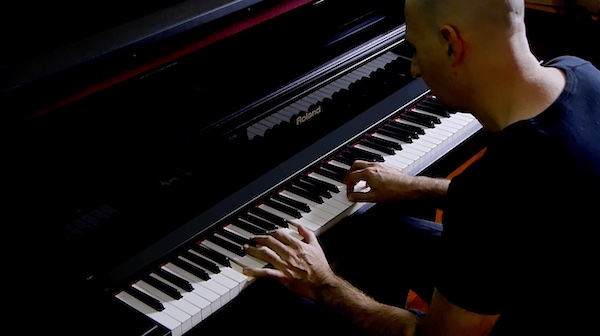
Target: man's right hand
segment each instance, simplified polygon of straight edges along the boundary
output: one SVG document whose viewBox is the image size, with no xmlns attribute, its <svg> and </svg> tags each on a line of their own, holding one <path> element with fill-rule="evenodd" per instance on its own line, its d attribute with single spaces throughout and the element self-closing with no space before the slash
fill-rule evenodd
<svg viewBox="0 0 600 336">
<path fill-rule="evenodd" d="M 377 202 L 382 202 L 417 199 L 424 198 L 435 198 L 446 193 L 449 184 L 449 180 L 419 176 L 415 177 L 382 163 L 372 162 L 359 160 L 355 161 L 346 175 L 344 183 L 347 185 L 347 196 L 350 201 Z M 354 188 L 361 182 L 366 183 L 366 188 Z"/>
</svg>

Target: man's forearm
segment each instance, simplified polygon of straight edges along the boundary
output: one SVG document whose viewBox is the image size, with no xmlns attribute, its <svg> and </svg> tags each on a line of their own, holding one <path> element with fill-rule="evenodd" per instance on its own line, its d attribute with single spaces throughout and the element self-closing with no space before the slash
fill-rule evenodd
<svg viewBox="0 0 600 336">
<path fill-rule="evenodd" d="M 412 188 L 414 191 L 414 197 L 417 199 L 428 200 L 436 203 L 441 206 L 448 190 L 450 184 L 450 180 L 445 178 L 438 178 L 422 176 L 416 176 L 412 183 Z"/>
<path fill-rule="evenodd" d="M 416 327 L 420 319 L 412 313 L 402 308 L 384 304 L 378 302 L 355 287 L 342 278 L 337 277 L 334 282 L 326 285 L 319 289 L 317 301 L 324 306 L 340 313 L 357 327 L 363 329 L 367 335 L 415 335 Z"/>
</svg>

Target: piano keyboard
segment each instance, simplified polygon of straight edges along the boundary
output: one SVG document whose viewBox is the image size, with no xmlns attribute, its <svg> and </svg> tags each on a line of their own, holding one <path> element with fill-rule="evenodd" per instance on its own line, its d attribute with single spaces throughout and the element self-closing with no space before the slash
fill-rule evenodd
<svg viewBox="0 0 600 336">
<path fill-rule="evenodd" d="M 319 88 L 288 104 L 276 112 L 271 114 L 267 117 L 249 126 L 246 130 L 248 138 L 251 139 L 264 136 L 267 130 L 272 129 L 277 125 L 287 122 L 294 123 L 295 118 L 312 110 L 317 106 L 328 100 L 334 99 L 335 95 L 341 92 L 347 92 L 351 89 L 351 85 L 365 79 L 372 78 L 374 74 L 381 74 L 384 69 L 394 67 L 394 61 L 407 62 L 407 60 L 402 58 L 397 54 L 391 51 L 387 51 L 351 71 Z M 392 73 L 392 71 L 387 71 L 387 73 Z"/>
<path fill-rule="evenodd" d="M 480 124 L 471 114 L 454 111 L 445 111 L 433 95 L 426 92 L 408 105 L 386 115 L 371 127 L 363 128 L 348 142 L 317 162 L 300 175 L 286 182 L 284 186 L 262 197 L 259 201 L 237 213 L 234 217 L 175 257 L 114 295 L 118 299 L 170 331 L 173 336 L 183 335 L 233 299 L 251 283 L 252 279 L 242 274 L 241 269 L 245 266 L 267 266 L 264 262 L 246 254 L 242 246 L 252 236 L 272 229 L 284 227 L 296 232 L 298 225 L 303 225 L 319 235 L 339 221 L 367 204 L 347 201 L 346 188 L 342 180 L 352 161 L 358 159 L 383 162 L 409 174 L 416 175 L 482 128 Z M 362 120 L 356 120 L 356 127 L 360 126 Z"/>
</svg>

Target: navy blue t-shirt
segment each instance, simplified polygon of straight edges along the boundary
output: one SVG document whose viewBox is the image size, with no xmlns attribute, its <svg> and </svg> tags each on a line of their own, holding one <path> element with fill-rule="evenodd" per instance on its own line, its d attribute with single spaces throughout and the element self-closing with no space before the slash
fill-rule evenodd
<svg viewBox="0 0 600 336">
<path fill-rule="evenodd" d="M 590 308 L 587 303 L 596 301 L 599 283 L 596 269 L 600 259 L 600 239 L 595 233 L 600 225 L 600 71 L 587 61 L 571 56 L 562 56 L 545 64 L 563 70 L 566 75 L 566 87 L 557 100 L 545 111 L 533 118 L 515 123 L 500 132 L 493 134 L 484 155 L 451 181 L 443 216 L 444 230 L 443 235 L 444 253 L 441 257 L 442 270 L 436 288 L 451 302 L 470 311 L 485 314 L 503 314 L 493 331 L 494 335 L 539 335 L 577 328 L 587 329 L 586 323 L 595 323 L 596 318 L 581 321 L 585 314 L 598 311 L 596 307 Z"/>
</svg>

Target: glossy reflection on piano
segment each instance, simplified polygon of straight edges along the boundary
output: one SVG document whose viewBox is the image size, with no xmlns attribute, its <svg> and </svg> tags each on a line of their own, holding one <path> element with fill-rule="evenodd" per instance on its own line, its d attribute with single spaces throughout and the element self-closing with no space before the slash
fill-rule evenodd
<svg viewBox="0 0 600 336">
<path fill-rule="evenodd" d="M 32 27 L 26 40 L 7 37 L 0 70 L 2 124 L 14 145 L 7 149 L 9 209 L 15 214 L 6 234 L 22 243 L 18 255 L 9 259 L 15 301 L 31 308 L 31 325 L 14 324 L 19 331 L 59 329 L 61 334 L 183 335 L 192 333 L 256 283 L 240 273 L 243 265 L 267 265 L 243 252 L 242 246 L 252 235 L 276 228 L 303 225 L 319 235 L 367 204 L 348 202 L 341 180 L 353 159 L 385 162 L 412 174 L 418 174 L 476 134 L 481 126 L 470 114 L 443 109 L 421 80 L 410 77 L 410 51 L 404 43 L 403 1 L 360 0 L 349 7 L 345 1 L 175 0 L 159 4 L 108 2 L 90 4 L 91 12 L 79 13 L 71 2 L 36 8 L 16 4 L 3 23 L 13 27 L 18 23 Z"/>
</svg>

